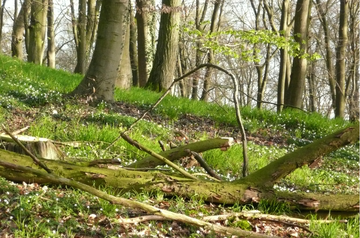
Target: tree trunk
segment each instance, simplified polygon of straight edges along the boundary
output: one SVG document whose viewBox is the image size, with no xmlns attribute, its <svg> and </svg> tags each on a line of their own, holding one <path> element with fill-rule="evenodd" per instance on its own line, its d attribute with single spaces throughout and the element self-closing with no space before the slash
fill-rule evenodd
<svg viewBox="0 0 360 238">
<path fill-rule="evenodd" d="M 273 191 L 273 184 L 301 166 L 308 164 L 320 157 L 351 143 L 354 143 L 359 140 L 359 122 L 354 125 L 338 131 L 314 142 L 282 157 L 247 177 L 233 182 L 215 182 L 200 180 L 196 181 L 191 179 L 168 174 L 164 174 L 158 171 L 154 172 L 147 172 L 131 171 L 121 168 L 115 170 L 93 167 L 89 167 L 90 163 L 85 163 L 81 165 L 76 165 L 60 161 L 42 160 L 51 171 L 56 174 L 62 174 L 60 176 L 94 186 L 109 186 L 118 188 L 119 192 L 136 191 L 148 191 L 159 190 L 169 195 L 173 195 L 182 196 L 190 198 L 195 194 L 206 201 L 227 204 L 244 204 L 257 203 L 263 199 L 277 199 L 285 202 L 296 209 L 313 210 L 350 211 L 358 211 L 359 200 L 357 195 L 328 195 L 308 193 L 302 194 Z M 29 157 L 0 149 L 0 175 L 10 180 L 18 182 L 24 181 L 28 183 L 51 183 L 51 181 L 28 172 L 23 172 L 5 165 L 10 163 L 36 169 L 39 169 Z"/>
<path fill-rule="evenodd" d="M 346 53 L 348 38 L 347 34 L 348 28 L 347 23 L 348 25 L 348 16 L 349 18 L 348 9 L 348 0 L 340 0 L 340 15 L 339 32 L 339 36 L 336 55 L 336 95 L 335 116 L 338 117 L 343 118 L 345 114 L 345 101 L 346 95 L 345 91 L 346 69 Z"/>
<path fill-rule="evenodd" d="M 351 90 L 349 94 L 349 119 L 354 122 L 359 120 L 359 91 L 360 69 L 360 39 L 360 31 L 359 27 L 357 27 L 359 23 L 360 3 L 356 1 L 352 1 L 349 6 L 350 16 L 350 21 L 349 26 L 352 30 L 348 33 L 351 35 L 349 37 L 351 53 L 350 73 L 349 78 Z"/>
<path fill-rule="evenodd" d="M 201 26 L 201 24 L 204 20 L 207 12 L 209 1 L 210 0 L 206 0 L 203 7 L 201 12 L 200 0 L 196 0 L 196 9 L 195 24 L 196 30 L 203 32 L 204 31 Z M 192 86 L 191 99 L 194 100 L 198 100 L 199 82 L 199 73 L 196 73 L 193 78 L 192 81 Z M 202 45 L 200 41 L 196 41 L 196 54 L 195 65 L 196 67 L 203 63 L 202 61 L 202 57 L 203 53 L 202 54 L 201 49 Z"/>
<path fill-rule="evenodd" d="M 33 0 L 31 3 L 31 20 L 29 28 L 29 42 L 28 61 L 37 64 L 42 64 L 44 51 L 44 45 L 46 29 L 46 24 L 48 4 L 48 0 Z"/>
<path fill-rule="evenodd" d="M 310 0 L 298 0 L 296 6 L 295 20 L 294 27 L 294 36 L 295 40 L 299 45 L 299 56 L 294 57 L 293 64 L 291 72 L 291 78 L 289 88 L 286 94 L 285 102 L 286 106 L 298 108 L 302 108 L 303 94 L 305 86 L 305 82 L 307 63 L 307 59 L 302 55 L 307 53 L 308 30 L 309 22 L 310 4 Z"/>
<path fill-rule="evenodd" d="M 216 0 L 214 3 L 214 7 L 211 19 L 210 32 L 210 34 L 215 32 L 218 31 L 217 26 L 219 26 L 219 22 L 221 21 L 221 11 L 220 11 L 223 5 L 224 0 Z M 207 67 L 205 75 L 204 80 L 203 90 L 201 98 L 202 101 L 208 101 L 209 96 L 209 92 L 211 84 L 213 72 L 213 70 L 211 67 Z M 214 54 L 213 49 L 208 49 L 207 56 L 207 63 L 212 64 L 214 63 Z"/>
<path fill-rule="evenodd" d="M 2 33 L 3 27 L 4 23 L 3 25 L 4 12 L 6 1 L 6 0 L 3 1 L 3 2 L 0 0 L 0 44 L 2 40 Z"/>
<path fill-rule="evenodd" d="M 119 67 L 119 69 L 118 76 L 115 83 L 115 87 L 118 88 L 124 89 L 128 89 L 131 87 L 132 83 L 132 72 L 130 58 L 130 27 L 129 20 L 127 20 L 124 24 L 124 29 L 125 27 L 126 31 L 124 39 L 124 45 L 122 50 L 120 63 L 121 67 Z"/>
<path fill-rule="evenodd" d="M 327 72 L 329 83 L 330 91 L 332 100 L 332 104 L 331 107 L 335 109 L 336 99 L 336 94 L 335 85 L 336 85 L 334 72 L 333 61 L 330 38 L 330 30 L 328 24 L 327 18 L 326 17 L 326 13 L 323 8 L 322 5 L 321 0 L 316 0 L 317 6 L 317 10 L 320 17 L 324 33 L 324 39 L 326 54 L 326 64 Z"/>
<path fill-rule="evenodd" d="M 290 70 L 289 63 L 289 59 L 288 48 L 282 48 L 284 49 L 280 49 L 280 65 L 278 82 L 277 103 L 277 112 L 281 112 L 283 108 L 283 106 L 285 102 L 285 93 L 287 90 L 287 82 L 289 81 L 289 77 L 291 69 Z M 285 38 L 288 38 L 290 33 L 288 24 L 289 6 L 289 0 L 284 0 L 282 4 L 282 10 L 281 17 L 280 30 Z"/>
<path fill-rule="evenodd" d="M 104 0 L 102 3 L 99 25 L 96 44 L 93 56 L 88 70 L 85 76 L 79 85 L 74 90 L 70 95 L 78 95 L 87 96 L 89 100 L 99 100 L 114 101 L 114 93 L 115 81 L 117 77 L 119 64 L 122 50 L 125 30 L 124 27 L 124 21 L 127 19 L 126 14 L 128 14 L 127 8 L 129 2 L 121 0 Z"/>
<path fill-rule="evenodd" d="M 47 62 L 48 67 L 53 68 L 55 68 L 55 64 L 56 60 L 55 55 L 56 55 L 55 46 L 55 42 L 54 23 L 54 11 L 53 6 L 54 8 L 53 1 L 54 0 L 48 0 L 48 9 L 47 24 L 48 22 L 47 29 L 47 37 L 48 41 L 47 50 L 47 56 L 48 64 Z"/>
<path fill-rule="evenodd" d="M 141 87 L 145 87 L 148 80 L 148 73 L 151 68 L 153 57 L 153 44 L 152 35 L 154 31 L 154 10 L 155 2 L 152 0 L 151 1 L 147 0 L 136 0 L 136 17 L 135 15 L 137 25 L 138 35 L 137 41 L 138 43 L 138 63 L 139 85 Z"/>
<path fill-rule="evenodd" d="M 74 73 L 85 74 L 86 70 L 86 43 L 87 45 L 86 38 L 86 28 L 87 24 L 86 11 L 86 0 L 79 0 L 78 5 L 78 19 L 75 18 L 74 4 L 71 0 L 72 17 L 73 31 L 76 49 L 77 62 L 76 66 L 74 70 Z"/>
<path fill-rule="evenodd" d="M 170 86 L 173 81 L 174 74 L 176 69 L 176 64 L 178 52 L 179 33 L 179 29 L 181 8 L 181 0 L 162 0 L 162 12 L 161 16 L 158 43 L 156 48 L 156 52 L 152 69 L 146 86 L 150 89 L 154 91 L 161 91 L 166 90 Z"/>
<path fill-rule="evenodd" d="M 139 81 L 138 66 L 138 62 L 137 41 L 137 29 L 135 19 L 133 13 L 133 8 L 130 2 L 129 1 L 130 15 L 129 19 L 130 21 L 130 40 L 129 47 L 130 55 L 130 59 L 132 74 L 132 78 L 133 80 L 132 85 L 135 86 L 139 86 Z"/>
<path fill-rule="evenodd" d="M 12 35 L 12 43 L 11 45 L 12 57 L 17 57 L 15 58 L 23 59 L 24 57 L 23 51 L 24 43 L 25 23 L 27 22 L 27 17 L 30 12 L 30 2 L 29 0 L 25 0 L 22 4 L 21 9 L 18 15 L 14 21 Z"/>
</svg>

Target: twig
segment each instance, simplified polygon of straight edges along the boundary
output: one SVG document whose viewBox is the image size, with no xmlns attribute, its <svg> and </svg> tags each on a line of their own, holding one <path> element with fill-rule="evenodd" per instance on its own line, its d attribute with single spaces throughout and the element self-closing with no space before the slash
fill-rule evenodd
<svg viewBox="0 0 360 238">
<path fill-rule="evenodd" d="M 146 216 L 142 216 L 131 218 L 122 218 L 116 219 L 119 223 L 124 224 L 135 224 L 148 221 L 159 221 L 170 220 L 168 219 L 158 215 L 144 215 Z"/>
<path fill-rule="evenodd" d="M 189 153 L 189 154 L 194 156 L 194 157 L 199 163 L 206 171 L 209 175 L 218 180 L 222 180 L 220 176 L 215 173 L 215 172 L 206 162 L 199 154 L 193 151 L 191 151 L 188 149 L 185 151 Z"/>
<path fill-rule="evenodd" d="M 4 125 L 2 125 L 3 130 L 14 140 L 14 142 L 20 146 L 33 160 L 34 162 L 42 168 L 49 173 L 52 173 L 52 171 L 34 155 L 11 133 L 6 129 Z"/>
</svg>

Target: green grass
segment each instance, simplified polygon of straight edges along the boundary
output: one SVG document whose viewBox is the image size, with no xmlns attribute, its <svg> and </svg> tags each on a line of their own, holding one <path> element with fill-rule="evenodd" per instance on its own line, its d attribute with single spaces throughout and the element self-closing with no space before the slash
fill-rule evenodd
<svg viewBox="0 0 360 238">
<path fill-rule="evenodd" d="M 68 142 L 77 141 L 82 142 L 80 147 L 63 146 L 62 148 L 71 161 L 87 161 L 95 159 L 120 159 L 125 165 L 147 155 L 122 140 L 118 140 L 111 149 L 103 150 L 119 136 L 119 132 L 125 130 L 137 118 L 117 113 L 107 102 L 102 102 L 95 106 L 91 106 L 64 99 L 63 95 L 75 88 L 82 76 L 22 62 L 11 58 L 0 55 L 0 123 L 20 123 L 23 117 L 33 115 L 27 124 L 31 127 L 25 133 L 29 135 L 49 138 L 57 141 Z M 115 230 L 128 232 L 118 224 L 111 228 L 101 223 L 101 218 L 107 217 L 112 221 L 120 217 L 129 217 L 129 209 L 106 202 L 81 191 L 62 188 L 48 188 L 45 192 L 42 187 L 36 185 L 18 186 L 0 178 L 0 211 L 8 211 L 0 214 L 0 230 L 6 227 L 16 237 L 72 237 L 79 233 L 90 236 L 104 235 Z M 311 114 L 296 110 L 287 110 L 280 114 L 269 111 L 243 107 L 241 111 L 247 133 L 267 141 L 274 135 L 286 140 L 289 144 L 264 146 L 250 141 L 248 147 L 250 174 L 296 148 L 350 124 L 347 120 L 329 119 L 317 114 Z M 322 167 L 315 169 L 302 167 L 282 180 L 275 188 L 279 190 L 331 193 L 358 193 L 359 144 L 343 148 L 325 157 Z M 237 127 L 234 109 L 226 106 L 167 96 L 154 111 L 168 121 L 161 126 L 148 121 L 142 121 L 135 126 L 129 135 L 134 139 L 149 148 L 159 152 L 158 140 L 167 141 L 174 138 L 172 125 L 183 115 L 188 114 L 214 119 L 217 129 L 226 125 Z M 161 206 L 170 210 L 187 214 L 192 216 L 221 214 L 225 212 L 233 212 L 251 209 L 259 209 L 264 212 L 277 214 L 288 213 L 289 209 L 286 205 L 272 201 L 263 202 L 259 207 L 233 205 L 233 207 L 211 206 L 195 196 L 189 200 L 181 198 L 166 198 L 163 193 L 156 191 L 152 193 L 127 193 L 122 196 Z M 242 162 L 242 145 L 235 145 L 226 151 L 216 150 L 204 152 L 202 156 L 224 179 L 231 180 L 241 178 Z M 338 222 L 330 224 L 313 224 L 309 227 L 317 237 L 359 237 L 359 221 L 357 217 L 344 224 Z M 162 94 L 138 88 L 127 90 L 115 90 L 115 100 L 137 105 L 143 109 L 148 109 Z M 171 235 L 172 222 L 162 222 L 162 226 L 158 227 L 157 223 L 149 222 L 138 226 L 138 230 L 146 230 L 155 236 L 159 231 Z M 205 234 L 192 227 L 186 227 L 188 237 L 200 237 Z M 210 137 L 206 132 L 198 131 L 191 140 L 202 140 Z M 241 221 L 233 221 L 230 225 L 248 229 L 248 223 Z M 187 169 L 194 172 L 204 172 L 198 167 Z M 111 194 L 116 192 L 110 188 L 102 188 Z M 116 236 L 116 232 L 108 235 Z"/>
</svg>

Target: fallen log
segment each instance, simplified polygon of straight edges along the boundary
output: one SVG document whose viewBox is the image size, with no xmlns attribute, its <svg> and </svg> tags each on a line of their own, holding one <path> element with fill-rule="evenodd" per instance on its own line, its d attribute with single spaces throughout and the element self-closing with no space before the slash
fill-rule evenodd
<svg viewBox="0 0 360 238">
<path fill-rule="evenodd" d="M 174 161 L 181 158 L 189 155 L 189 150 L 199 153 L 213 149 L 219 148 L 225 150 L 231 146 L 235 143 L 233 138 L 225 137 L 221 138 L 216 138 L 203 141 L 196 142 L 189 144 L 181 146 L 165 151 L 158 154 L 164 157 L 171 161 Z M 163 162 L 150 155 L 141 160 L 135 162 L 125 167 L 132 168 L 142 168 L 144 167 L 151 168 L 155 167 L 159 165 L 164 165 Z"/>
<path fill-rule="evenodd" d="M 328 195 L 312 193 L 299 193 L 283 192 L 272 190 L 273 186 L 263 186 L 267 183 L 259 183 L 253 176 L 256 172 L 245 178 L 232 182 L 218 182 L 202 180 L 195 180 L 183 177 L 179 174 L 162 173 L 158 171 L 143 172 L 139 171 L 130 171 L 120 167 L 115 170 L 103 168 L 91 167 L 86 167 L 61 161 L 46 160 L 42 159 L 43 163 L 54 173 L 63 177 L 84 183 L 89 185 L 102 186 L 110 186 L 116 188 L 122 192 L 133 191 L 148 191 L 159 190 L 168 195 L 176 195 L 190 198 L 196 196 L 206 201 L 227 204 L 242 204 L 257 203 L 263 200 L 276 200 L 289 204 L 289 206 L 295 209 L 318 211 L 326 210 L 329 211 L 358 211 L 359 207 L 359 199 L 358 195 Z M 292 171 L 294 161 L 300 161 L 303 163 L 295 164 L 299 167 L 314 160 L 319 156 L 322 156 L 341 147 L 359 140 L 359 124 L 340 130 L 309 145 L 290 153 L 261 169 L 266 171 L 266 167 L 272 169 L 275 162 L 282 161 L 285 165 L 289 164 L 288 170 L 280 170 L 274 178 L 274 172 L 268 173 L 270 177 L 268 179 L 271 185 L 275 183 L 280 176 L 281 171 L 286 175 Z M 1 165 L 0 168 L 0 175 L 10 180 L 18 182 L 55 183 L 33 173 L 21 171 Z M 0 149 L 0 161 L 32 168 L 39 169 L 37 165 L 29 157 Z M 312 151 L 320 146 L 322 149 L 319 153 L 304 153 L 307 151 Z M 260 176 L 258 181 L 263 181 L 264 177 Z"/>
</svg>

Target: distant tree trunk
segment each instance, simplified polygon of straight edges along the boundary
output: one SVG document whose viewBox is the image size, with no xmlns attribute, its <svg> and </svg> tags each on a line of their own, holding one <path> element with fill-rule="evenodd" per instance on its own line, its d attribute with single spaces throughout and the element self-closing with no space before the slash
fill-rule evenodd
<svg viewBox="0 0 360 238">
<path fill-rule="evenodd" d="M 0 1 L 0 44 L 2 40 L 3 21 L 4 13 L 4 12 L 6 1 L 7 0 L 4 0 L 2 3 L 1 0 Z"/>
<path fill-rule="evenodd" d="M 95 50 L 88 70 L 85 76 L 81 82 L 70 95 L 76 95 L 87 96 L 88 99 L 112 101 L 114 100 L 114 93 L 115 81 L 117 77 L 120 59 L 123 46 L 124 22 L 127 19 L 126 14 L 128 14 L 128 1 L 120 0 L 103 0 L 102 4 L 100 17 Z"/>
<path fill-rule="evenodd" d="M 278 82 L 277 105 L 277 112 L 281 112 L 282 111 L 285 100 L 285 92 L 287 91 L 288 85 L 289 80 L 290 82 L 290 77 L 291 69 L 289 61 L 290 61 L 289 57 L 288 48 L 282 48 L 284 49 L 280 49 L 280 65 Z M 285 38 L 288 38 L 290 33 L 290 28 L 288 25 L 289 19 L 288 21 L 289 11 L 289 0 L 284 0 L 282 4 L 282 10 L 281 17 L 280 30 Z"/>
<path fill-rule="evenodd" d="M 332 100 L 332 108 L 335 108 L 336 97 L 336 93 L 335 86 L 336 84 L 334 72 L 332 52 L 331 48 L 330 35 L 330 31 L 327 20 L 326 13 L 323 8 L 321 0 L 316 0 L 317 6 L 316 10 L 317 9 L 323 29 L 324 33 L 324 40 L 326 55 L 326 65 L 329 83 L 331 96 Z"/>
<path fill-rule="evenodd" d="M 77 57 L 77 62 L 76 66 L 74 70 L 74 73 L 85 74 L 86 70 L 86 43 L 87 45 L 86 38 L 86 27 L 87 23 L 86 12 L 86 0 L 79 0 L 78 7 L 78 19 L 76 19 L 75 14 L 75 12 L 73 0 L 70 0 L 71 4 L 72 22 L 73 31 L 76 49 Z"/>
<path fill-rule="evenodd" d="M 173 81 L 174 73 L 176 69 L 176 64 L 178 53 L 179 32 L 180 16 L 181 9 L 180 8 L 181 4 L 181 0 L 162 0 L 162 11 L 160 23 L 158 42 L 156 49 L 156 52 L 152 69 L 146 86 L 150 89 L 156 91 L 162 91 L 167 89 Z"/>
<path fill-rule="evenodd" d="M 268 77 L 268 70 L 270 58 L 272 57 L 270 52 L 271 48 L 270 44 L 268 44 L 266 48 L 266 56 L 264 59 L 264 63 L 261 64 L 260 62 L 255 62 L 254 61 L 257 74 L 257 87 L 256 104 L 258 109 L 262 109 L 262 103 L 264 95 Z M 251 5 L 255 16 L 255 30 L 259 30 L 261 28 L 260 23 L 260 19 L 261 15 L 263 17 L 262 21 L 265 22 L 265 16 L 261 11 L 263 3 L 266 6 L 264 6 L 267 10 L 270 19 L 272 19 L 271 10 L 270 8 L 265 1 L 263 2 L 259 1 L 257 6 L 255 6 L 255 2 L 251 1 Z M 253 55 L 256 59 L 258 55 L 259 54 L 255 51 L 260 50 L 257 44 L 254 44 L 254 48 Z M 276 30 L 275 27 L 274 30 Z"/>
<path fill-rule="evenodd" d="M 204 20 L 207 12 L 209 0 L 205 0 L 203 8 L 201 13 L 200 1 L 196 0 L 196 9 L 195 24 L 196 30 L 203 31 L 202 27 L 201 29 L 201 24 Z M 199 75 L 200 74 L 196 73 L 193 78 L 192 83 L 192 90 L 191 97 L 194 101 L 198 99 L 199 81 Z M 200 49 L 201 47 L 201 42 L 199 41 L 197 42 L 196 43 L 196 59 L 195 66 L 197 66 L 203 63 L 202 61 L 201 63 L 202 56 L 203 54 Z"/>
<path fill-rule="evenodd" d="M 130 38 L 129 47 L 130 55 L 130 59 L 132 74 L 132 85 L 135 86 L 139 86 L 138 64 L 138 60 L 137 43 L 137 29 L 135 19 L 133 13 L 133 9 L 131 5 L 131 3 L 129 0 L 130 10 L 129 22 L 130 26 Z"/>
<path fill-rule="evenodd" d="M 48 4 L 48 0 L 32 0 L 31 3 L 31 20 L 29 28 L 29 42 L 28 61 L 37 64 L 42 64 L 44 51 L 44 45 L 46 29 L 46 24 Z"/>
<path fill-rule="evenodd" d="M 224 1 L 222 0 L 216 0 L 214 3 L 214 7 L 212 15 L 210 29 L 210 33 L 212 33 L 216 32 L 219 25 L 219 23 L 221 19 L 221 9 Z M 208 101 L 211 82 L 213 73 L 213 69 L 209 66 L 206 70 L 204 81 L 203 90 L 201 98 L 202 101 Z M 212 49 L 209 49 L 207 53 L 207 63 L 212 64 L 214 63 L 214 53 Z"/>
<path fill-rule="evenodd" d="M 301 108 L 303 100 L 303 94 L 305 86 L 305 81 L 307 65 L 307 59 L 301 56 L 303 54 L 307 53 L 308 30 L 309 22 L 310 4 L 310 0 L 298 0 L 296 6 L 295 20 L 294 27 L 294 36 L 295 40 L 299 45 L 300 49 L 300 56 L 294 57 L 293 64 L 291 72 L 291 78 L 289 88 L 286 94 L 285 102 L 286 106 Z"/>
<path fill-rule="evenodd" d="M 316 98 L 315 81 L 316 73 L 314 72 L 315 68 L 315 62 L 312 62 L 307 78 L 308 82 L 308 88 L 309 94 L 308 101 L 309 99 L 308 107 L 308 111 L 312 112 L 316 112 Z"/>
<path fill-rule="evenodd" d="M 55 68 L 55 62 L 56 58 L 55 57 L 56 53 L 55 48 L 55 42 L 54 23 L 54 17 L 53 0 L 48 0 L 48 12 L 47 21 L 48 25 L 47 26 L 47 37 L 48 41 L 47 50 L 47 58 L 48 62 L 47 63 L 48 67 L 53 68 Z"/>
<path fill-rule="evenodd" d="M 340 0 L 340 15 L 339 32 L 339 36 L 336 55 L 336 97 L 335 116 L 338 117 L 343 118 L 345 114 L 345 97 L 346 99 L 345 91 L 346 69 L 346 51 L 348 39 L 347 33 L 348 29 L 348 19 L 349 15 L 348 4 L 348 0 Z"/>
<path fill-rule="evenodd" d="M 28 18 L 27 17 L 30 12 L 30 2 L 29 0 L 25 0 L 22 4 L 19 14 L 16 17 L 14 21 L 12 33 L 12 42 L 11 46 L 12 56 L 21 59 L 25 58 L 24 57 L 23 50 L 24 44 L 24 40 L 25 26 L 27 27 L 26 23 Z"/>
<path fill-rule="evenodd" d="M 78 16 L 76 19 L 75 12 L 75 8 L 74 1 L 70 0 L 70 4 L 72 23 L 73 32 L 76 50 L 77 60 L 75 68 L 73 73 L 85 74 L 89 59 L 90 50 L 93 44 L 95 38 L 97 27 L 97 15 L 101 5 L 101 0 L 79 0 L 78 5 Z"/>
<path fill-rule="evenodd" d="M 136 0 L 136 19 L 138 34 L 138 63 L 139 87 L 145 87 L 148 79 L 148 73 L 151 66 L 152 61 L 153 57 L 153 39 L 152 34 L 154 34 L 154 9 L 155 4 L 154 0 Z"/>
<path fill-rule="evenodd" d="M 358 26 L 360 21 L 359 17 L 360 9 L 360 3 L 357 1 L 352 1 L 349 6 L 350 16 L 349 20 L 350 20 L 349 26 L 351 30 L 349 38 L 350 43 L 351 57 L 349 79 L 349 87 L 351 87 L 351 90 L 349 94 L 349 120 L 354 121 L 359 120 L 359 91 L 360 69 L 360 30 Z"/>
</svg>

